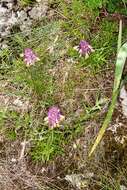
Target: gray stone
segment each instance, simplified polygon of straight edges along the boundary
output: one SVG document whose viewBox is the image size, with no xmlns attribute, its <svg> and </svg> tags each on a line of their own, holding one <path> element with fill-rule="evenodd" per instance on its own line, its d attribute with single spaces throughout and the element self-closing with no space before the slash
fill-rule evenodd
<svg viewBox="0 0 127 190">
<path fill-rule="evenodd" d="M 127 187 L 123 185 L 120 185 L 120 190 L 127 190 Z"/>
<path fill-rule="evenodd" d="M 34 7 L 30 7 L 30 6 L 25 7 L 20 10 L 19 11 L 17 4 L 15 7 L 14 0 L 0 0 L 0 38 L 4 39 L 4 41 L 9 34 L 10 36 L 11 30 L 14 26 L 19 26 L 20 30 L 23 32 L 31 31 L 31 27 L 34 21 L 35 22 L 37 20 L 41 20 L 41 18 L 45 16 L 48 9 L 48 0 L 40 0 L 35 3 Z M 0 48 L 4 48 L 8 46 L 4 43 L 3 45 L 1 41 L 0 44 Z M 7 8 L 5 7 L 3 7 L 3 2 L 6 4 Z"/>
<path fill-rule="evenodd" d="M 37 20 L 35 19 L 39 20 L 45 16 L 48 8 L 47 4 L 43 4 L 41 5 L 40 5 L 33 7 L 31 11 L 29 11 L 29 14 L 30 18 L 31 18 L 35 20 Z"/>
<path fill-rule="evenodd" d="M 8 20 L 8 24 L 12 26 L 13 25 L 17 24 L 18 22 L 17 17 L 16 19 L 16 14 L 13 12 L 11 12 L 11 16 Z"/>
<path fill-rule="evenodd" d="M 6 0 L 1 0 L 1 2 L 13 3 L 15 1 L 13 0 L 8 0 L 4 1 Z"/>
<path fill-rule="evenodd" d="M 13 7 L 13 3 L 8 3 L 7 5 L 8 9 L 12 9 Z"/>
<path fill-rule="evenodd" d="M 18 22 L 22 23 L 22 21 L 23 23 L 26 18 L 27 20 L 27 13 L 23 10 L 17 12 L 18 18 Z"/>
<path fill-rule="evenodd" d="M 28 17 L 26 21 L 23 21 L 25 22 L 21 25 L 20 26 L 20 30 L 25 32 L 26 34 L 28 30 L 28 33 L 31 28 L 32 22 Z"/>
<path fill-rule="evenodd" d="M 1 6 L 0 7 L 0 17 L 6 16 L 7 12 L 8 14 L 8 9 Z"/>
</svg>

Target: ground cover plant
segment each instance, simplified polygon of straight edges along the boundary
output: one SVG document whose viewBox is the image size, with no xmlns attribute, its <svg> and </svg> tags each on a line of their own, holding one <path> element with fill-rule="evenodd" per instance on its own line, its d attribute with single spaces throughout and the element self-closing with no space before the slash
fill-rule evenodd
<svg viewBox="0 0 127 190">
<path fill-rule="evenodd" d="M 0 141 L 1 147 L 1 168 L 0 172 L 5 180 L 3 173 L 6 166 L 6 173 L 10 177 L 6 178 L 8 187 L 2 185 L 3 189 L 8 189 L 11 180 L 11 189 L 15 183 L 15 189 L 31 189 L 35 187 L 39 189 L 68 189 L 72 188 L 87 189 L 121 190 L 121 186 L 126 186 L 126 144 L 120 145 L 115 142 L 111 141 L 111 134 L 105 134 L 105 137 L 92 158 L 88 159 L 88 154 L 99 129 L 102 125 L 111 100 L 114 78 L 115 58 L 117 54 L 117 41 L 119 30 L 119 20 L 122 19 L 123 25 L 123 42 L 126 42 L 126 1 L 99 0 L 98 1 L 92 0 L 87 1 L 81 0 L 65 1 L 53 0 L 49 2 L 49 11 L 46 17 L 34 24 L 32 30 L 25 32 L 20 32 L 14 30 L 8 38 L 8 47 L 0 51 L 0 58 L 1 62 L 0 69 L 0 92 L 0 129 L 1 137 Z M 78 179 L 78 186 L 73 182 L 71 174 L 82 174 Z M 22 1 L 21 6 L 28 6 L 34 2 L 28 1 Z M 66 175 L 70 175 L 71 179 L 67 181 Z M 111 125 L 113 126 L 115 122 L 114 115 Z M 16 177 L 18 172 L 19 171 L 20 180 Z M 29 179 L 31 174 L 33 183 Z M 112 148 L 107 147 L 112 143 Z M 18 167 L 16 172 L 13 167 Z M 117 145 L 119 150 L 114 149 Z M 97 167 L 100 168 L 96 174 Z M 49 13 L 53 10 L 53 15 Z M 18 183 L 14 182 L 17 178 Z M 114 166 L 115 161 L 118 163 Z M 3 185 L 2 179 L 0 184 Z"/>
</svg>

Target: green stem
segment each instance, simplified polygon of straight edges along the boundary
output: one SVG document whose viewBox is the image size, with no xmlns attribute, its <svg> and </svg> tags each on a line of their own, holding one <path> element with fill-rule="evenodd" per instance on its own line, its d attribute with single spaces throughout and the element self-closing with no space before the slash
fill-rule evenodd
<svg viewBox="0 0 127 190">
<path fill-rule="evenodd" d="M 35 81 L 33 77 L 33 75 L 30 69 L 27 67 L 27 70 L 29 75 L 31 79 L 33 88 L 37 95 L 37 90 Z"/>
</svg>

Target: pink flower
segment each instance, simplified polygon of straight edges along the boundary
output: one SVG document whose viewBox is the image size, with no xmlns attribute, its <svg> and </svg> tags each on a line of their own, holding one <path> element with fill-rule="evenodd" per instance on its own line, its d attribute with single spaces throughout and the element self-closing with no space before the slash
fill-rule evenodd
<svg viewBox="0 0 127 190">
<path fill-rule="evenodd" d="M 24 60 L 27 66 L 30 66 L 35 64 L 35 62 L 40 60 L 32 50 L 31 48 L 26 48 L 24 51 Z"/>
<path fill-rule="evenodd" d="M 50 128 L 54 128 L 58 126 L 59 126 L 59 124 L 64 118 L 64 116 L 60 113 L 60 109 L 57 107 L 54 106 L 50 108 L 48 112 L 48 115 L 45 119 L 45 120 L 49 125 Z"/>
<path fill-rule="evenodd" d="M 90 44 L 86 41 L 85 40 L 81 40 L 78 47 L 77 45 L 75 49 L 78 50 L 81 56 L 85 56 L 86 60 L 88 58 L 90 53 L 93 52 L 94 52 L 94 50 Z"/>
</svg>

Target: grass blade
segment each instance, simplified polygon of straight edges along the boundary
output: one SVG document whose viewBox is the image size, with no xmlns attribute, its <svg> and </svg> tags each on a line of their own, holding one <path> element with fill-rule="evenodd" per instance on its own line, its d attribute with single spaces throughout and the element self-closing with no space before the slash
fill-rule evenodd
<svg viewBox="0 0 127 190">
<path fill-rule="evenodd" d="M 118 43 L 117 48 L 117 55 L 118 53 L 122 43 L 122 20 L 120 20 L 119 25 L 119 30 L 118 41 L 117 45 Z"/>
<path fill-rule="evenodd" d="M 95 150 L 97 146 L 100 142 L 105 132 L 105 131 L 109 124 L 111 120 L 112 116 L 115 106 L 119 91 L 119 89 L 121 81 L 122 74 L 125 63 L 127 56 L 127 43 L 126 43 L 122 46 L 120 48 L 121 43 L 122 33 L 122 21 L 120 21 L 119 33 L 118 40 L 118 50 L 116 63 L 115 76 L 113 92 L 112 99 L 109 109 L 103 124 L 100 130 L 93 146 L 92 147 L 91 152 L 90 150 L 89 157 L 90 157 Z"/>
</svg>

